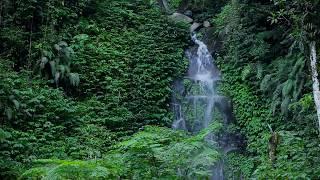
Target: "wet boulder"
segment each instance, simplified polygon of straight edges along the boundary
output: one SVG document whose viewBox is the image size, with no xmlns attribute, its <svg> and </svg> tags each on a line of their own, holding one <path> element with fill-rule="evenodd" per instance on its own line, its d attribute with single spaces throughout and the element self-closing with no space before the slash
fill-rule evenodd
<svg viewBox="0 0 320 180">
<path fill-rule="evenodd" d="M 210 22 L 208 21 L 204 21 L 203 24 L 203 26 L 207 28 L 211 26 Z"/>
<path fill-rule="evenodd" d="M 189 17 L 192 17 L 193 14 L 191 10 L 188 10 L 184 12 L 184 16 L 185 15 Z"/>
<path fill-rule="evenodd" d="M 174 13 L 168 17 L 177 22 L 179 22 L 192 23 L 193 21 L 193 19 L 183 14 L 179 13 Z"/>
<path fill-rule="evenodd" d="M 195 22 L 190 26 L 190 32 L 193 32 L 200 28 L 202 24 Z"/>
</svg>

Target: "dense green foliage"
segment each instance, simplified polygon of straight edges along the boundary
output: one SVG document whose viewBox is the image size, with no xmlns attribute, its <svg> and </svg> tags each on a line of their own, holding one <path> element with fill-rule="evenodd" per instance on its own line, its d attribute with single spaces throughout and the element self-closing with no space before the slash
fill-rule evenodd
<svg viewBox="0 0 320 180">
<path fill-rule="evenodd" d="M 219 65 L 222 71 L 225 80 L 220 89 L 233 99 L 236 118 L 236 128 L 246 136 L 247 142 L 246 152 L 242 154 L 233 153 L 228 156 L 229 168 L 229 177 L 238 178 L 243 177 L 247 178 L 251 177 L 277 179 L 286 179 L 305 178 L 318 179 L 320 172 L 318 155 L 320 152 L 314 104 L 312 97 L 312 85 L 309 67 L 309 59 L 308 42 L 314 40 L 314 34 L 318 33 L 319 24 L 315 20 L 319 6 L 319 2 L 295 1 L 290 2 L 286 1 L 243 1 L 231 0 L 213 20 L 217 34 L 224 34 L 224 47 L 218 60 Z M 278 139 L 273 142 L 274 136 Z"/>
<path fill-rule="evenodd" d="M 173 118 L 169 107 L 172 81 L 185 73 L 187 63 L 183 56 L 189 42 L 188 25 L 171 21 L 159 7 L 156 0 L 14 0 L 2 0 L 0 6 L 0 179 L 98 179 L 184 179 L 209 178 L 209 170 L 221 156 L 215 144 L 209 144 L 203 140 L 209 133 L 221 130 L 221 124 L 215 123 L 197 135 L 191 135 L 185 132 L 173 131 L 168 128 Z M 320 0 L 226 0 L 168 0 L 171 10 L 191 10 L 195 22 L 210 21 L 211 26 L 204 37 L 221 40 L 221 48 L 216 49 L 216 62 L 222 72 L 223 79 L 219 90 L 232 99 L 235 122 L 227 129 L 243 135 L 246 140 L 244 151 L 227 153 L 225 159 L 226 177 L 232 179 L 320 179 L 320 150 L 313 96 L 309 57 L 309 42 L 315 42 L 319 53 L 320 22 L 319 18 Z"/>
<path fill-rule="evenodd" d="M 0 178 L 15 178 L 34 160 L 40 158 L 83 159 L 99 158 L 117 141 L 135 132 L 145 125 L 150 124 L 167 125 L 170 121 L 171 117 L 168 104 L 170 99 L 170 84 L 173 79 L 183 73 L 186 65 L 183 59 L 183 50 L 187 43 L 187 30 L 183 24 L 177 25 L 170 21 L 156 8 L 151 4 L 139 1 L 52 1 L 1 1 L 0 58 L 1 62 L 0 73 L 1 146 L 0 157 Z"/>
<path fill-rule="evenodd" d="M 160 178 L 171 179 L 184 178 L 207 177 L 209 173 L 209 167 L 219 158 L 219 154 L 216 150 L 205 143 L 203 139 L 210 132 L 218 130 L 221 126 L 220 124 L 213 124 L 210 128 L 202 132 L 196 136 L 188 136 L 183 132 L 179 132 L 163 128 L 146 126 L 144 130 L 136 134 L 129 139 L 114 146 L 115 150 L 110 151 L 105 158 L 97 160 L 83 161 L 42 160 L 35 161 L 34 168 L 27 171 L 22 175 L 22 179 L 27 179 L 31 177 L 42 177 L 46 179 L 59 179 L 63 178 L 74 179 L 95 179 L 99 178 L 116 179 L 120 178 L 129 179 L 145 179 Z"/>
</svg>

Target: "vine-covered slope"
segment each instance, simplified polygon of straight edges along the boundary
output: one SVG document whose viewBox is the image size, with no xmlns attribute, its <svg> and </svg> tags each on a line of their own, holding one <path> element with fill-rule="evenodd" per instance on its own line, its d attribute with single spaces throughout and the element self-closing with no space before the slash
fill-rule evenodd
<svg viewBox="0 0 320 180">
<path fill-rule="evenodd" d="M 0 7 L 0 179 L 137 179 L 205 179 L 211 177 L 212 165 L 220 159 L 224 158 L 225 179 L 320 179 L 320 168 L 319 164 L 320 144 L 310 64 L 310 48 L 318 53 L 320 28 L 319 14 L 320 2 L 316 0 L 168 0 L 95 0 L 2 0 Z M 211 48 L 215 61 L 222 73 L 222 79 L 218 90 L 232 100 L 235 121 L 227 128 L 216 122 L 196 135 L 168 129 L 173 120 L 170 109 L 171 83 L 185 74 L 187 64 L 183 53 L 190 43 L 189 30 L 191 24 L 177 23 L 168 18 L 168 14 L 175 11 L 190 16 L 198 23 L 199 35 Z M 223 157 L 214 143 L 208 144 L 203 139 L 212 132 L 222 131 L 243 135 L 245 142 L 241 150 L 230 152 Z M 167 4 L 170 9 L 162 10 Z"/>
<path fill-rule="evenodd" d="M 46 158 L 75 159 L 89 159 L 100 158 L 114 143 L 135 132 L 145 125 L 167 125 L 171 118 L 169 110 L 170 92 L 170 86 L 173 79 L 182 74 L 185 68 L 183 57 L 183 51 L 187 44 L 188 38 L 188 32 L 183 24 L 178 25 L 169 20 L 155 5 L 140 1 L 52 1 L 1 1 L 0 58 L 1 62 L 0 73 L 0 95 L 1 129 L 0 173 L 1 179 L 9 179 L 19 177 L 21 172 L 35 159 Z"/>
</svg>

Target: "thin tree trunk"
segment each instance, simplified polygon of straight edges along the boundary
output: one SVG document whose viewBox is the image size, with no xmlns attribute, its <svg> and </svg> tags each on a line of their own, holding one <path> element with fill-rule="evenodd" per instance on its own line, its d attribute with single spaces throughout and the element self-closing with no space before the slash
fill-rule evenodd
<svg viewBox="0 0 320 180">
<path fill-rule="evenodd" d="M 29 40 L 29 45 L 28 60 L 28 68 L 30 69 L 32 66 L 31 55 L 32 57 L 32 42 L 33 30 L 34 16 L 32 16 L 30 31 Z"/>
<path fill-rule="evenodd" d="M 311 69 L 313 85 L 313 94 L 316 107 L 317 115 L 318 119 L 318 123 L 319 133 L 320 131 L 320 95 L 319 84 L 317 68 L 317 58 L 316 49 L 316 45 L 315 41 L 312 41 L 310 44 L 310 53 Z"/>
<path fill-rule="evenodd" d="M 2 14 L 3 10 L 4 2 L 0 2 L 0 28 L 2 25 Z"/>
</svg>

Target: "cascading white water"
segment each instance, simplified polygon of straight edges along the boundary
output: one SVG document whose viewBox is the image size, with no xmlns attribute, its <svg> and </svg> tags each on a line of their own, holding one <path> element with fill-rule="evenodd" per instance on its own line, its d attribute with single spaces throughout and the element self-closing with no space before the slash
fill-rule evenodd
<svg viewBox="0 0 320 180">
<path fill-rule="evenodd" d="M 216 89 L 217 82 L 220 80 L 220 72 L 214 64 L 214 60 L 207 47 L 202 41 L 198 40 L 196 35 L 192 35 L 192 39 L 196 45 L 196 49 L 192 48 L 186 52 L 186 55 L 189 60 L 189 64 L 188 73 L 184 80 L 177 81 L 175 84 L 175 91 L 176 93 L 172 105 L 175 115 L 175 119 L 171 128 L 185 130 L 194 133 L 196 133 L 203 129 L 208 127 L 213 120 L 216 107 L 224 114 L 226 101 L 224 101 L 224 97 L 217 94 Z M 217 180 L 223 179 L 223 166 L 220 161 L 212 171 L 212 179 Z M 213 135 L 211 135 L 207 141 L 212 141 Z"/>
<path fill-rule="evenodd" d="M 186 79 L 190 80 L 191 84 L 190 90 L 188 90 L 186 95 L 184 98 L 184 102 L 175 102 L 173 106 L 175 113 L 176 118 L 172 126 L 175 129 L 180 129 L 187 130 L 192 132 L 196 132 L 204 128 L 208 127 L 213 117 L 214 107 L 215 103 L 221 99 L 217 94 L 215 88 L 217 81 L 220 80 L 220 73 L 213 63 L 213 58 L 210 53 L 206 45 L 201 41 L 197 39 L 196 35 L 192 35 L 192 40 L 196 43 L 198 47 L 195 53 L 190 51 L 186 53 L 189 59 L 190 63 L 188 71 L 188 75 Z M 187 106 L 187 108 L 192 109 L 192 114 L 187 114 L 183 112 L 183 106 Z"/>
</svg>

